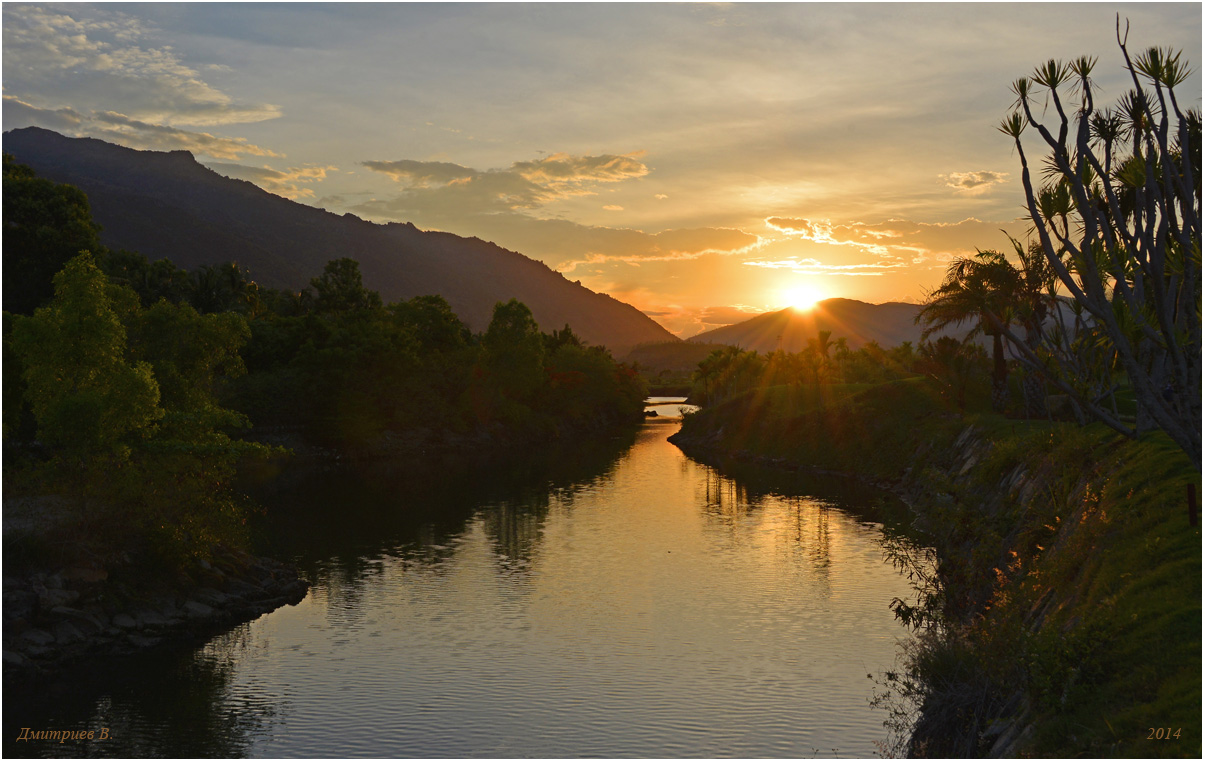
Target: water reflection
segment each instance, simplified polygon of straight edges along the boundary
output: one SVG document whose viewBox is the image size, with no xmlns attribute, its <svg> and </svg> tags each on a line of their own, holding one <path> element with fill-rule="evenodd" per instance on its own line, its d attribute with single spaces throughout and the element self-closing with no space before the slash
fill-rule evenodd
<svg viewBox="0 0 1205 762">
<path fill-rule="evenodd" d="M 309 598 L 177 658 L 170 670 L 149 662 L 135 679 L 91 693 L 93 699 L 71 709 L 54 708 L 36 722 L 120 724 L 128 745 L 74 750 L 82 755 L 551 757 L 812 756 L 818 748 L 848 756 L 872 756 L 883 718 L 868 706 L 868 673 L 891 666 L 898 628 L 887 605 L 908 587 L 885 563 L 877 544 L 894 506 L 857 486 L 726 463 L 714 468 L 691 461 L 664 439 L 673 428 L 650 422 L 634 437 L 537 453 L 506 463 L 353 466 L 306 480 L 272 497 L 263 534 L 276 553 L 296 559 L 314 585 Z"/>
<path fill-rule="evenodd" d="M 217 636 L 195 651 L 158 654 L 111 664 L 104 671 L 76 672 L 70 680 L 50 687 L 37 697 L 5 695 L 4 756 L 96 758 L 101 757 L 158 757 L 162 758 L 239 757 L 250 755 L 254 738 L 272 733 L 279 717 L 289 712 L 289 698 L 279 693 L 246 694 L 233 703 L 229 698 L 237 665 L 255 646 L 250 625 L 244 625 Z M 23 726 L 38 730 L 93 730 L 95 738 L 78 742 L 36 741 L 15 742 Z M 102 728 L 108 728 L 107 737 L 102 738 Z"/>
</svg>

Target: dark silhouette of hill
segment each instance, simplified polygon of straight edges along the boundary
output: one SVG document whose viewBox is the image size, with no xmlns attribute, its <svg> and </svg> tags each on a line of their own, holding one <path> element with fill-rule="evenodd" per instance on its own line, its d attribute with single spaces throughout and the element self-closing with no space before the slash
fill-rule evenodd
<svg viewBox="0 0 1205 762">
<path fill-rule="evenodd" d="M 366 287 L 379 291 L 385 302 L 429 294 L 440 294 L 475 331 L 487 328 L 495 303 L 516 298 L 528 305 L 543 331 L 569 326 L 587 342 L 604 345 L 620 356 L 638 343 L 676 341 L 672 334 L 632 306 L 569 281 L 540 262 L 476 238 L 464 238 L 449 233 L 421 231 L 409 223 L 374 224 L 350 214 L 339 215 L 284 199 L 245 181 L 226 178 L 198 163 L 188 151 L 138 151 L 90 138 L 69 138 L 45 129 L 32 127 L 4 133 L 3 150 L 48 179 L 77 186 L 87 194 L 105 246 L 140 252 L 152 260 L 166 258 L 185 269 L 235 260 L 262 286 L 300 290 L 332 259 L 347 257 L 359 260 Z"/>
<path fill-rule="evenodd" d="M 792 308 L 760 315 L 740 323 L 719 328 L 696 335 L 687 340 L 694 343 L 728 344 L 765 353 L 780 349 L 789 352 L 798 352 L 805 348 L 809 339 L 815 339 L 821 330 L 831 331 L 831 341 L 844 337 L 851 349 L 857 349 L 872 340 L 885 348 L 909 341 L 918 344 L 923 328 L 914 322 L 920 305 L 894 302 L 876 305 L 845 298 L 831 298 L 818 303 L 811 309 L 803 311 Z M 971 327 L 969 323 L 962 328 L 936 334 L 963 337 Z"/>
</svg>

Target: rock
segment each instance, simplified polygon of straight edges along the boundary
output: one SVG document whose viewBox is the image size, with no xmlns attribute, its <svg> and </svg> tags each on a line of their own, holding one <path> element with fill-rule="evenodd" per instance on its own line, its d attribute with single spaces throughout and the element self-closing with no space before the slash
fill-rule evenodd
<svg viewBox="0 0 1205 762">
<path fill-rule="evenodd" d="M 45 646 L 49 645 L 55 641 L 55 637 L 49 633 L 39 629 L 32 629 L 26 631 L 21 634 L 21 638 L 35 645 L 41 646 Z"/>
<path fill-rule="evenodd" d="M 12 620 L 21 619 L 30 620 L 36 615 L 40 605 L 39 596 L 31 590 L 21 589 L 14 589 L 3 592 L 3 618 L 6 623 Z"/>
<path fill-rule="evenodd" d="M 108 579 L 108 571 L 79 567 L 66 570 L 62 574 L 62 579 L 90 584 L 94 584 Z"/>
<path fill-rule="evenodd" d="M 145 636 L 135 633 L 128 633 L 125 640 L 137 648 L 149 648 L 157 645 L 162 642 L 162 638 Z"/>
<path fill-rule="evenodd" d="M 165 618 L 156 611 L 149 609 L 138 612 L 137 617 L 138 625 L 140 629 L 145 629 L 149 627 L 156 628 L 167 626 L 168 622 Z"/>
<path fill-rule="evenodd" d="M 57 607 L 50 612 L 57 617 L 70 620 L 84 635 L 99 632 L 105 628 L 104 624 L 91 615 L 83 611 L 67 607 Z"/>
<path fill-rule="evenodd" d="M 62 621 L 55 624 L 53 628 L 56 641 L 60 644 L 69 644 L 79 642 L 85 640 L 86 636 L 72 622 Z"/>
<path fill-rule="evenodd" d="M 29 661 L 27 657 L 13 651 L 3 650 L 3 663 L 6 668 L 21 668 L 27 665 Z"/>
<path fill-rule="evenodd" d="M 138 625 L 135 619 L 127 614 L 123 613 L 119 613 L 112 617 L 112 623 L 116 628 L 127 629 L 136 629 Z"/>
<path fill-rule="evenodd" d="M 978 461 L 978 457 L 973 453 L 971 453 L 968 459 L 959 472 L 959 476 L 964 476 L 969 472 L 971 468 L 975 466 Z"/>
<path fill-rule="evenodd" d="M 195 601 L 189 601 L 185 602 L 183 609 L 190 619 L 196 619 L 207 618 L 213 615 L 213 608 L 205 604 Z"/>
<path fill-rule="evenodd" d="M 245 598 L 258 596 L 264 594 L 262 588 L 248 583 L 248 582 L 238 579 L 233 579 L 227 586 L 227 594 Z"/>
<path fill-rule="evenodd" d="M 80 595 L 78 591 L 72 590 L 66 590 L 58 588 L 52 588 L 48 586 L 38 593 L 40 607 L 44 609 L 52 609 L 57 606 L 63 606 L 72 604 L 79 599 Z"/>
<path fill-rule="evenodd" d="M 202 602 L 211 606 L 221 606 L 227 602 L 228 596 L 218 591 L 211 588 L 206 587 L 198 589 L 194 593 L 194 598 Z"/>
</svg>

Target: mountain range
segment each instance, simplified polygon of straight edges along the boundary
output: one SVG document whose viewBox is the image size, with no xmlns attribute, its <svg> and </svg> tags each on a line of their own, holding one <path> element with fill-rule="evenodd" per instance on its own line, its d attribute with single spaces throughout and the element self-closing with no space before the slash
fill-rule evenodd
<svg viewBox="0 0 1205 762">
<path fill-rule="evenodd" d="M 885 348 L 898 345 L 906 340 L 918 344 L 923 328 L 914 322 L 921 305 L 895 302 L 874 305 L 846 298 L 831 298 L 818 303 L 808 310 L 791 308 L 759 315 L 743 322 L 714 329 L 691 337 L 688 341 L 696 343 L 727 344 L 764 353 L 780 349 L 789 352 L 799 352 L 822 331 L 831 331 L 831 341 L 844 337 L 850 349 L 856 349 L 873 340 Z M 935 336 L 949 335 L 961 338 L 973 327 L 969 323 L 961 327 L 935 333 Z"/>
<path fill-rule="evenodd" d="M 605 345 L 619 357 L 639 343 L 677 341 L 676 337 L 634 307 L 569 280 L 542 263 L 489 242 L 443 232 L 423 231 L 408 223 L 375 224 L 350 214 L 340 215 L 291 201 L 267 192 L 249 182 L 228 178 L 200 164 L 188 151 L 138 151 L 91 138 L 70 138 L 42 128 L 29 127 L 3 133 L 3 150 L 44 178 L 78 187 L 87 194 L 105 246 L 139 252 L 152 261 L 163 257 L 186 269 L 235 261 L 260 285 L 299 291 L 333 259 L 351 257 L 359 262 L 366 287 L 379 291 L 385 302 L 439 293 L 474 331 L 487 328 L 495 303 L 516 298 L 528 305 L 543 331 L 569 326 L 588 343 Z"/>
</svg>

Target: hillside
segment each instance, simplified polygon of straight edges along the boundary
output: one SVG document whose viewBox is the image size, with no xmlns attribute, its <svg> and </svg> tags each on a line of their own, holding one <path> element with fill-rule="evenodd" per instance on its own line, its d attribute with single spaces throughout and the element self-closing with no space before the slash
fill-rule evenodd
<svg viewBox="0 0 1205 762">
<path fill-rule="evenodd" d="M 905 341 L 919 343 L 922 327 L 914 323 L 920 305 L 893 302 L 876 305 L 846 298 L 832 298 L 820 302 L 807 312 L 790 308 L 760 315 L 740 323 L 719 328 L 696 335 L 687 340 L 694 343 L 728 344 L 765 353 L 780 349 L 789 352 L 799 352 L 822 330 L 830 331 L 832 341 L 844 337 L 851 349 L 856 349 L 872 340 L 884 347 L 895 346 Z M 971 326 L 948 333 L 961 338 Z"/>
<path fill-rule="evenodd" d="M 618 357 L 639 343 L 677 341 L 673 335 L 632 306 L 573 283 L 540 262 L 479 239 L 419 230 L 411 224 L 375 224 L 349 214 L 342 216 L 275 196 L 248 182 L 226 178 L 198 163 L 189 152 L 136 151 L 91 138 L 68 138 L 51 131 L 32 127 L 4 133 L 3 150 L 48 179 L 74 185 L 87 193 L 105 245 L 140 252 L 152 260 L 166 258 L 185 269 L 235 260 L 261 285 L 300 290 L 333 258 L 350 257 L 359 260 L 366 286 L 380 292 L 386 302 L 427 294 L 440 294 L 474 330 L 485 330 L 496 302 L 517 298 L 527 304 L 544 331 L 569 325 L 588 342 L 608 346 Z"/>
<path fill-rule="evenodd" d="M 933 624 L 906 652 L 899 669 L 877 676 L 876 702 L 896 713 L 887 724 L 899 743 L 895 756 L 950 758 L 1201 757 L 1201 528 L 1196 510 L 1200 473 L 1163 432 L 1129 441 L 1100 424 L 1015 420 L 992 414 L 955 415 L 925 378 L 874 385 L 764 386 L 688 417 L 672 440 L 693 457 L 719 466 L 736 459 L 787 469 L 835 471 L 894 490 L 911 505 L 917 527 L 937 551 L 938 565 L 904 563 L 916 587 L 915 597 L 892 606 L 916 625 Z M 897 563 L 908 555 L 884 546 Z"/>
</svg>

